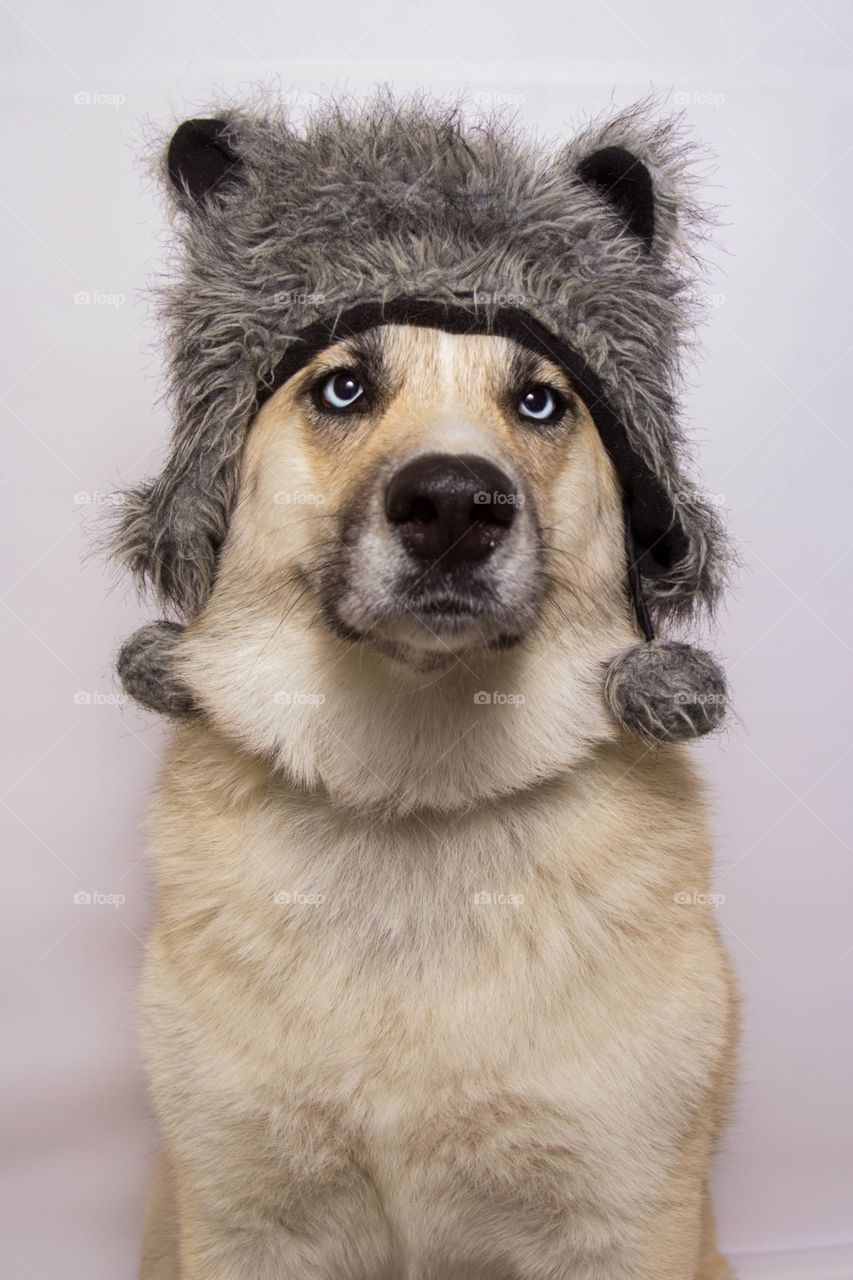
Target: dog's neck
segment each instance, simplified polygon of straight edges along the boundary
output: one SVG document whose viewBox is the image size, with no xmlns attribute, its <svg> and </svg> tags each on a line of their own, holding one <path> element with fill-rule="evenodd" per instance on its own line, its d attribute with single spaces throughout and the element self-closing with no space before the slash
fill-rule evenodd
<svg viewBox="0 0 853 1280">
<path fill-rule="evenodd" d="M 237 893 L 252 909 L 253 927 L 269 929 L 269 947 L 281 945 L 281 920 L 286 917 L 292 945 L 328 964 L 331 936 L 346 943 L 338 952 L 350 965 L 380 968 L 390 981 L 400 970 L 458 974 L 460 963 L 483 965 L 488 955 L 529 956 L 530 945 L 545 953 L 558 947 L 557 967 L 563 979 L 574 970 L 581 977 L 616 937 L 633 936 L 654 918 L 653 904 L 701 883 L 709 845 L 704 831 L 704 811 L 689 757 L 680 747 L 650 748 L 631 741 L 595 745 L 564 774 L 457 810 L 418 808 L 393 813 L 388 805 L 352 808 L 318 787 L 297 786 L 272 764 L 240 748 L 207 720 L 198 719 L 180 727 L 165 779 L 161 884 L 178 898 L 189 874 L 203 881 L 205 902 L 217 874 L 229 896 Z M 186 842 L 171 838 L 175 827 L 188 833 Z"/>
<path fill-rule="evenodd" d="M 520 791 L 571 771 L 599 745 L 618 740 L 601 695 L 604 654 L 600 635 L 593 644 L 581 629 L 556 635 L 544 632 L 512 650 L 462 655 L 442 670 L 426 673 L 395 661 L 365 645 L 350 646 L 323 631 L 294 628 L 290 634 L 265 644 L 264 634 L 242 648 L 239 675 L 221 656 L 229 651 L 212 626 L 189 638 L 183 662 L 186 678 L 215 728 L 250 754 L 261 757 L 298 789 L 327 793 L 332 802 L 348 808 L 402 814 L 418 811 L 458 811 Z M 616 652 L 626 637 L 613 634 L 610 651 Z"/>
<path fill-rule="evenodd" d="M 205 714 L 181 728 L 169 772 L 172 807 L 186 826 L 191 811 L 200 832 L 210 831 L 210 848 L 227 847 L 226 876 L 231 887 L 237 864 L 252 902 L 270 902 L 276 893 L 303 894 L 326 905 L 323 913 L 291 909 L 288 917 L 303 944 L 328 954 L 330 925 L 347 939 L 346 954 L 374 963 L 455 967 L 480 932 L 523 946 L 525 916 L 518 903 L 553 921 L 544 934 L 569 940 L 586 928 L 582 919 L 566 925 L 566 902 L 583 915 L 592 885 L 602 898 L 601 914 L 619 929 L 651 917 L 649 898 L 671 897 L 685 883 L 684 851 L 694 850 L 704 821 L 689 758 L 681 747 L 653 748 L 622 736 L 608 718 L 602 698 L 602 634 L 587 642 L 581 629 L 543 632 L 512 651 L 467 658 L 429 677 L 364 646 L 347 646 L 325 631 L 294 627 L 279 649 L 267 636 L 242 649 L 238 674 L 215 627 L 207 625 L 187 645 L 184 671 Z M 631 902 L 608 898 L 610 883 L 623 884 L 632 877 Z M 564 973 L 595 958 L 579 951 L 557 966 Z M 497 895 L 498 910 L 482 912 L 480 895 Z"/>
</svg>

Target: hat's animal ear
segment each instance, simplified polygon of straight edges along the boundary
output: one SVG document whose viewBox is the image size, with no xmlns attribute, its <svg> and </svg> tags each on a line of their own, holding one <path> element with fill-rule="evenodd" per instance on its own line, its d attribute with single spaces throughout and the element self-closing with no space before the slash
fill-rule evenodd
<svg viewBox="0 0 853 1280">
<path fill-rule="evenodd" d="M 220 194 L 240 176 L 242 162 L 227 140 L 228 127 L 225 121 L 217 119 L 196 119 L 183 122 L 173 135 L 168 149 L 167 163 L 170 180 L 179 193 L 188 195 L 195 204 Z"/>
<path fill-rule="evenodd" d="M 607 146 L 585 157 L 578 165 L 577 171 L 582 180 L 595 189 L 621 218 L 629 232 L 641 241 L 647 249 L 651 249 L 655 231 L 655 194 L 651 175 L 644 162 L 626 148 L 619 146 Z"/>
</svg>

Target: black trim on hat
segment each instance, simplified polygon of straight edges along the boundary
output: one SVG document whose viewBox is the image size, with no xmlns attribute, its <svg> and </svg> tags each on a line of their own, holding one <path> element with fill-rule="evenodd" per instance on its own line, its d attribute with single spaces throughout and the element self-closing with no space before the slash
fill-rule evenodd
<svg viewBox="0 0 853 1280">
<path fill-rule="evenodd" d="M 419 325 L 461 334 L 488 333 L 509 337 L 561 367 L 586 404 L 623 488 L 627 526 L 630 530 L 629 574 L 638 622 L 645 632 L 649 615 L 638 591 L 640 573 L 650 576 L 664 574 L 688 553 L 688 542 L 678 514 L 660 480 L 632 446 L 623 423 L 605 398 L 600 379 L 573 349 L 520 307 L 502 307 L 489 316 L 482 310 L 471 309 L 475 302 L 454 304 L 436 300 L 402 297 L 383 302 L 363 302 L 301 329 L 274 370 L 270 381 L 258 387 L 259 406 L 313 357 L 333 343 L 380 325 L 392 323 Z"/>
<path fill-rule="evenodd" d="M 625 544 L 629 593 L 636 622 L 646 641 L 655 639 L 655 632 L 644 596 L 632 524 L 627 498 L 623 498 Z"/>
</svg>

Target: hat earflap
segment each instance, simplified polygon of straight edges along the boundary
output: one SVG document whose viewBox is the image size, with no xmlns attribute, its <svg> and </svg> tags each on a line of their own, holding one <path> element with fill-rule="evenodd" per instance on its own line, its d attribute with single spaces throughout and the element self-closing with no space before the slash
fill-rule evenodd
<svg viewBox="0 0 853 1280">
<path fill-rule="evenodd" d="M 644 640 L 624 650 L 611 661 L 605 672 L 604 696 L 611 714 L 623 730 L 650 743 L 677 743 L 703 736 L 721 726 L 726 715 L 727 691 L 725 674 L 712 654 L 684 642 L 662 640 L 655 637 L 653 625 L 645 602 L 630 520 L 626 504 L 625 523 L 629 589 L 636 620 Z"/>
</svg>

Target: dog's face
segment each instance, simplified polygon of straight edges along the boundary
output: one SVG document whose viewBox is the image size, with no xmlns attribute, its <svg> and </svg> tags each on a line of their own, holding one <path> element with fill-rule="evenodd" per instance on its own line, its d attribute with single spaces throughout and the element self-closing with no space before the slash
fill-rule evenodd
<svg viewBox="0 0 853 1280">
<path fill-rule="evenodd" d="M 516 644 L 536 627 L 550 583 L 573 576 L 559 558 L 561 540 L 567 552 L 586 557 L 608 485 L 609 469 L 589 414 L 558 366 L 503 337 L 459 336 L 432 329 L 393 325 L 374 329 L 328 348 L 280 390 L 254 426 L 245 463 L 244 513 L 254 527 L 253 541 L 262 554 L 252 573 L 264 590 L 299 581 L 311 591 L 323 621 L 345 639 L 372 644 L 406 662 L 449 662 L 462 651 Z"/>
<path fill-rule="evenodd" d="M 255 419 L 246 445 L 239 496 L 210 603 L 191 629 L 189 679 L 209 709 L 228 705 L 227 719 L 235 720 L 234 682 L 245 699 L 268 698 L 272 681 L 309 680 L 320 685 L 363 684 L 365 670 L 375 671 L 374 707 L 404 676 L 430 670 L 481 687 L 498 672 L 524 686 L 577 691 L 598 678 L 597 666 L 634 637 L 628 604 L 620 489 L 589 412 L 559 366 L 504 336 L 452 334 L 428 327 L 388 324 L 345 339 L 319 353 L 275 393 Z M 602 734 L 598 689 L 596 706 L 579 726 L 581 737 Z M 263 745 L 268 746 L 272 725 L 264 718 Z"/>
<path fill-rule="evenodd" d="M 344 636 L 373 643 L 407 662 L 447 662 L 464 650 L 514 644 L 531 631 L 539 617 L 545 580 L 539 501 L 546 501 L 555 465 L 578 427 L 579 405 L 559 369 L 505 339 L 461 338 L 438 331 L 388 327 L 368 332 L 326 351 L 289 389 L 285 411 L 300 415 L 303 441 L 320 487 L 319 502 L 330 505 L 332 518 L 323 541 L 324 565 L 314 576 L 324 618 Z"/>
</svg>

